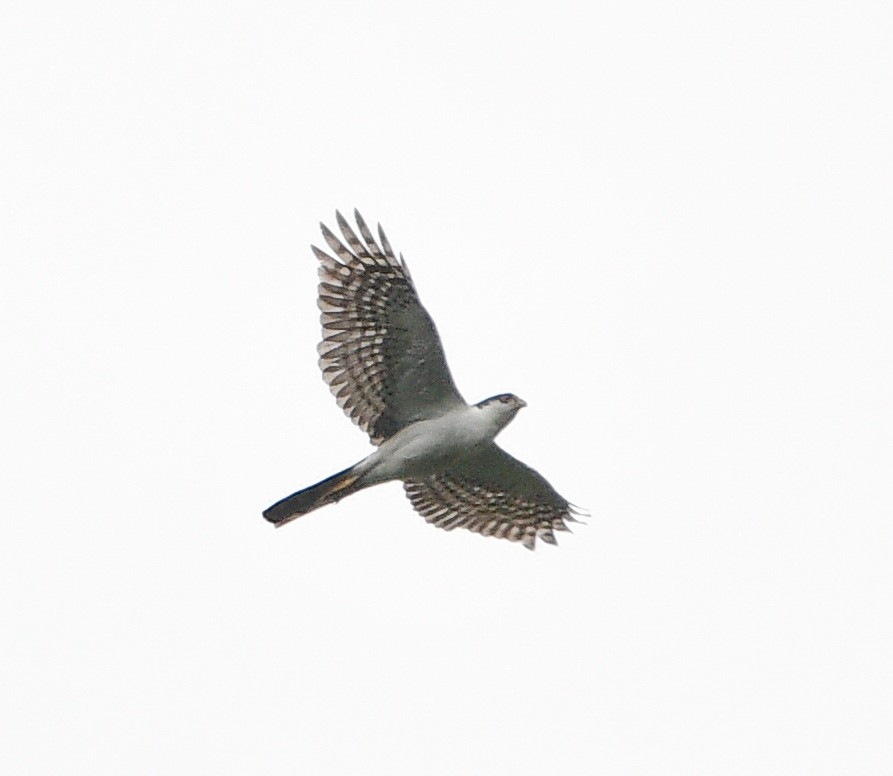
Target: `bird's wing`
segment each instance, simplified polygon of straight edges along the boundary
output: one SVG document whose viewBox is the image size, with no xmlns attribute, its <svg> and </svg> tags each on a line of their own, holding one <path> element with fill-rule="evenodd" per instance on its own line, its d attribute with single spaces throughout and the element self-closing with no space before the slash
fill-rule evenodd
<svg viewBox="0 0 893 776">
<path fill-rule="evenodd" d="M 318 295 L 323 337 L 318 349 L 323 377 L 346 414 L 378 444 L 413 422 L 438 416 L 465 404 L 451 377 L 434 323 L 420 302 L 403 257 L 396 257 L 380 225 L 378 229 L 381 247 L 356 210 L 355 217 L 362 241 L 339 212 L 335 215 L 346 245 L 321 223 L 322 233 L 335 258 L 314 246 L 313 251 L 320 262 Z"/>
<path fill-rule="evenodd" d="M 443 473 L 405 481 L 404 488 L 414 508 L 430 523 L 447 530 L 462 527 L 481 534 L 522 542 L 529 549 L 534 549 L 537 537 L 548 543 L 557 543 L 553 532 L 569 530 L 564 520 L 577 522 L 575 515 L 583 514 L 560 496 L 542 476 L 491 442 L 480 451 L 456 463 Z"/>
</svg>

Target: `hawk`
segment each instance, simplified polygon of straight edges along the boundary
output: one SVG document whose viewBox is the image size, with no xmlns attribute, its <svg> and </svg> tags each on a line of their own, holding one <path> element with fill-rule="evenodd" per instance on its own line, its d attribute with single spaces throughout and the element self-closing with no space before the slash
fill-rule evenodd
<svg viewBox="0 0 893 776">
<path fill-rule="evenodd" d="M 354 211 L 358 235 L 339 211 L 335 214 L 344 242 L 323 224 L 319 225 L 333 256 L 311 245 L 319 264 L 318 305 L 321 311 L 322 339 L 317 349 L 323 377 L 344 413 L 368 435 L 377 449 L 360 462 L 272 505 L 262 515 L 277 527 L 368 487 L 392 480 L 401 480 L 411 504 L 427 521 L 448 531 L 459 526 L 483 535 L 507 539 L 533 550 L 537 539 L 556 545 L 554 532 L 569 530 L 567 523 L 583 513 L 558 494 L 541 475 L 497 446 L 493 440 L 526 403 L 511 393 L 500 394 L 469 406 L 462 397 L 452 379 L 435 325 L 421 303 L 403 256 L 397 258 L 380 224 L 377 241 L 358 211 Z"/>
</svg>

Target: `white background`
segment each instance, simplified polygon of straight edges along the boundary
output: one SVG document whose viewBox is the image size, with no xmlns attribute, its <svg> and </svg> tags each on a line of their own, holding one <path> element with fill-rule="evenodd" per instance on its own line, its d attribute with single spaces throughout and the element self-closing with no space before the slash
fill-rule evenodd
<svg viewBox="0 0 893 776">
<path fill-rule="evenodd" d="M 893 63 L 888 2 L 618 3 L 4 3 L 0 18 L 0 355 L 2 362 L 0 605 L 0 771 L 11 774 L 886 774 L 891 764 L 891 520 L 893 297 Z M 424 302 L 437 322 L 457 384 L 470 401 L 511 390 L 529 403 L 500 441 L 593 515 L 587 525 L 538 550 L 426 526 L 394 483 L 361 494 L 275 532 L 259 515 L 268 504 L 357 460 L 371 449 L 334 404 L 316 369 L 315 263 L 307 244 L 320 241 L 317 222 L 357 206 L 405 254 Z"/>
</svg>

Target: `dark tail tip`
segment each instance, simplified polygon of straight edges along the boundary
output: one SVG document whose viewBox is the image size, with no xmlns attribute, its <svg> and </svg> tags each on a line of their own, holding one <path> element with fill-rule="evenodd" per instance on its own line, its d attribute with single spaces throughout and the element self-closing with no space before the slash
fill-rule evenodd
<svg viewBox="0 0 893 776">
<path fill-rule="evenodd" d="M 297 492 L 272 505 L 262 513 L 264 518 L 278 527 L 327 504 L 336 502 L 341 498 L 359 489 L 356 483 L 357 477 L 351 474 L 352 469 L 346 469 L 314 485 Z"/>
</svg>

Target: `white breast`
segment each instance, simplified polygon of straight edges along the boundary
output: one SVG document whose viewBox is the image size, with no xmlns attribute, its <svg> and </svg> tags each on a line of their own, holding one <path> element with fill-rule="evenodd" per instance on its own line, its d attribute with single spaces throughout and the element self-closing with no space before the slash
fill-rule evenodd
<svg viewBox="0 0 893 776">
<path fill-rule="evenodd" d="M 464 455 L 477 446 L 493 439 L 504 424 L 500 413 L 491 411 L 491 406 L 481 408 L 473 406 L 461 408 L 437 418 L 418 422 L 403 429 L 385 442 L 360 465 L 364 473 L 364 478 L 377 482 L 431 474 L 443 469 L 451 460 Z"/>
</svg>

